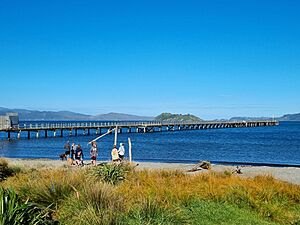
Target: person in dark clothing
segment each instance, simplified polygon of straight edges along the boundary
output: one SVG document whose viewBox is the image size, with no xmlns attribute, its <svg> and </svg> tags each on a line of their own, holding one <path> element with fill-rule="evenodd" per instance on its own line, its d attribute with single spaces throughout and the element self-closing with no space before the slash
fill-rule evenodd
<svg viewBox="0 0 300 225">
<path fill-rule="evenodd" d="M 83 151 L 80 145 L 81 144 L 78 144 L 76 149 L 75 154 L 76 165 L 81 166 L 79 165 L 83 165 Z"/>
<path fill-rule="evenodd" d="M 75 160 L 75 152 L 77 147 L 76 147 L 75 143 L 72 143 L 71 150 L 71 159 L 74 160 Z"/>
<path fill-rule="evenodd" d="M 70 156 L 70 152 L 71 148 L 69 141 L 66 141 L 68 142 L 64 145 L 65 153 L 66 157 L 69 157 Z"/>
</svg>

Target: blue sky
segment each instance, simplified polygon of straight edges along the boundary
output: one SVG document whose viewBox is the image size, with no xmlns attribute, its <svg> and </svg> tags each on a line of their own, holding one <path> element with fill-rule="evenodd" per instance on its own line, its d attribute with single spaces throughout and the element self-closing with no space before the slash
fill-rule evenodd
<svg viewBox="0 0 300 225">
<path fill-rule="evenodd" d="M 107 113 L 112 111 L 142 115 L 156 115 L 162 112 L 185 113 L 193 113 L 205 119 L 226 118 L 233 116 L 278 116 L 282 114 L 300 112 L 300 13 L 300 2 L 295 0 L 275 1 L 241 1 L 223 0 L 201 1 L 129 1 L 56 1 L 29 1 L 0 0 L 0 76 L 1 80 L 0 107 L 21 108 L 44 110 L 68 110 L 91 114 Z"/>
</svg>

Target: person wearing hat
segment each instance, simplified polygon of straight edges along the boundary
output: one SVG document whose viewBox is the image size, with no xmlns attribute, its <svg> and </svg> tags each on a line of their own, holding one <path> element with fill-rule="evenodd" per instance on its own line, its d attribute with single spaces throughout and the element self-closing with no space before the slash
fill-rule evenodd
<svg viewBox="0 0 300 225">
<path fill-rule="evenodd" d="M 119 146 L 118 152 L 120 160 L 121 162 L 124 158 L 125 152 L 124 144 L 122 143 L 120 143 L 120 148 Z"/>
</svg>

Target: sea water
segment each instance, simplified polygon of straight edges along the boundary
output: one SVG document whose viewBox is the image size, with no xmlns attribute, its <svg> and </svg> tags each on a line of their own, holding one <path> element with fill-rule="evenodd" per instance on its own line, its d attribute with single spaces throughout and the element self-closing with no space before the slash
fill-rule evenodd
<svg viewBox="0 0 300 225">
<path fill-rule="evenodd" d="M 179 131 L 144 133 L 122 133 L 118 135 L 118 143 L 125 143 L 126 152 L 125 157 L 128 157 L 128 137 L 132 142 L 132 150 L 133 160 L 138 161 L 167 162 L 181 162 L 192 163 L 202 160 L 208 160 L 215 163 L 226 163 L 280 165 L 289 165 L 300 166 L 300 122 L 281 122 L 279 126 L 244 128 L 216 129 Z M 85 160 L 89 160 L 89 155 L 90 145 L 87 143 L 98 136 L 93 130 L 91 136 L 84 136 L 80 131 L 78 136 L 69 136 L 67 131 L 64 133 L 64 137 L 35 138 L 33 134 L 31 139 L 27 139 L 24 131 L 24 135 L 19 141 L 15 135 L 11 141 L 6 140 L 3 132 L 0 141 L 0 157 L 23 158 L 44 158 L 59 159 L 58 155 L 64 152 L 63 145 L 68 142 L 82 145 Z M 114 140 L 114 135 L 108 135 L 98 141 L 100 160 L 109 160 L 112 147 Z"/>
</svg>

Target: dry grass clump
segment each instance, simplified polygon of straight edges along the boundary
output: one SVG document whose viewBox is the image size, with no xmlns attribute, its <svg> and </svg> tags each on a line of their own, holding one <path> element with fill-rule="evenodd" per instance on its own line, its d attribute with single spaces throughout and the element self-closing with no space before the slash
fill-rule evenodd
<svg viewBox="0 0 300 225">
<path fill-rule="evenodd" d="M 0 158 L 0 182 L 7 179 L 7 177 L 12 176 L 20 172 L 21 170 L 21 168 L 16 166 L 10 166 L 7 161 L 6 159 Z"/>
<path fill-rule="evenodd" d="M 114 186 L 104 183 L 100 183 L 98 182 L 84 187 L 78 194 L 72 195 L 67 199 L 63 202 L 60 208 L 57 213 L 57 215 L 60 221 L 64 221 L 64 224 L 68 225 L 79 224 L 85 225 L 92 224 L 115 224 L 118 222 L 120 214 L 124 211 L 123 200 L 121 195 L 116 192 Z"/>
<path fill-rule="evenodd" d="M 25 198 L 29 198 L 33 201 L 47 207 L 49 206 L 53 209 L 57 209 L 59 203 L 69 196 L 71 194 L 84 187 L 86 181 L 91 178 L 85 174 L 85 170 L 77 170 L 76 172 L 71 170 L 56 169 L 56 170 L 45 169 L 40 171 L 36 170 L 27 171 L 26 173 L 21 173 L 14 177 L 6 181 L 4 184 L 6 187 L 10 187 L 16 190 L 22 196 Z"/>
</svg>

